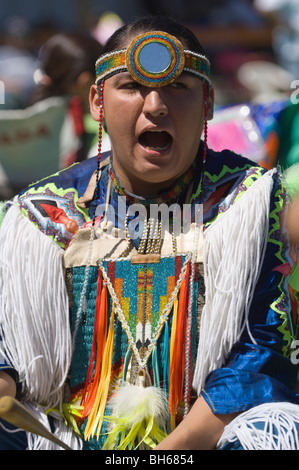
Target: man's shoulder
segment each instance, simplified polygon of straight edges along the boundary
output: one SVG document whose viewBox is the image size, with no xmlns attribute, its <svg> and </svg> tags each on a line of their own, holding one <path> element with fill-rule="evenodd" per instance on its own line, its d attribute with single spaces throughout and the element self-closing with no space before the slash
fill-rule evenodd
<svg viewBox="0 0 299 470">
<path fill-rule="evenodd" d="M 61 246 L 65 247 L 69 241 L 79 229 L 90 219 L 88 209 L 80 207 L 77 203 L 78 199 L 83 196 L 94 173 L 97 167 L 97 158 L 94 157 L 71 166 L 52 175 L 30 185 L 18 195 L 18 203 L 23 214 L 41 230 L 41 232 L 50 237 Z"/>
<path fill-rule="evenodd" d="M 267 170 L 259 165 L 257 162 L 253 161 L 248 158 L 234 152 L 228 149 L 220 151 L 215 151 L 209 148 L 208 155 L 206 166 L 206 172 L 212 176 L 216 179 L 219 178 L 220 179 L 226 176 L 231 175 L 242 174 L 246 175 L 249 171 L 254 171 L 258 174 L 264 174 Z"/>
<path fill-rule="evenodd" d="M 254 182 L 268 171 L 256 163 L 248 159 L 229 150 L 225 150 L 218 152 L 209 149 L 202 184 L 202 200 L 204 205 L 205 219 L 210 222 L 215 219 L 215 217 L 224 212 L 240 198 Z"/>
<path fill-rule="evenodd" d="M 55 187 L 58 191 L 70 189 L 77 191 L 79 197 L 84 193 L 87 186 L 93 173 L 96 169 L 96 156 L 78 163 L 75 163 L 69 167 L 44 178 L 31 184 L 26 188 L 20 192 L 19 197 L 21 198 L 29 194 L 40 192 L 43 192 L 46 187 Z"/>
</svg>

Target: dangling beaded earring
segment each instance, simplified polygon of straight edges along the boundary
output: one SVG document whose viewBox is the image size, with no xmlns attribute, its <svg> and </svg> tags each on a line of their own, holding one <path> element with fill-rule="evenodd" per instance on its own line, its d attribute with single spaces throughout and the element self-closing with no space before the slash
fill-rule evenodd
<svg viewBox="0 0 299 470">
<path fill-rule="evenodd" d="M 97 162 L 96 183 L 96 189 L 95 193 L 98 198 L 99 194 L 99 180 L 100 168 L 102 153 L 102 144 L 103 122 L 103 98 L 104 84 L 104 80 L 102 80 L 100 85 L 99 88 L 99 99 L 100 103 L 99 108 L 99 124 L 98 145 L 98 151 Z M 93 224 L 94 225 L 95 223 L 95 211 L 94 209 Z"/>
<path fill-rule="evenodd" d="M 203 85 L 203 97 L 204 117 L 204 140 L 203 157 L 203 161 L 202 168 L 204 168 L 206 161 L 208 143 L 207 145 L 208 135 L 208 124 L 207 120 L 208 108 L 208 98 L 207 85 L 205 82 Z"/>
<path fill-rule="evenodd" d="M 203 86 L 203 100 L 204 122 L 204 127 L 203 132 L 204 136 L 203 149 L 202 159 L 201 174 L 200 183 L 199 185 L 202 193 L 203 180 L 204 176 L 204 171 L 206 162 L 208 145 L 207 140 L 208 142 L 208 124 L 207 120 L 208 110 L 208 94 L 207 85 L 204 81 Z"/>
<path fill-rule="evenodd" d="M 96 203 L 93 207 L 92 226 L 89 242 L 88 253 L 88 261 L 85 269 L 83 287 L 81 292 L 78 310 L 76 315 L 76 319 L 74 328 L 72 349 L 74 352 L 77 333 L 81 316 L 86 317 L 86 306 L 87 304 L 86 295 L 88 284 L 89 275 L 89 271 L 91 264 L 91 260 L 93 244 L 95 235 Z M 100 102 L 99 115 L 99 132 L 98 151 L 97 164 L 96 183 L 96 187 L 93 200 L 96 200 L 96 196 L 99 196 L 99 178 L 101 158 L 102 148 L 102 138 L 103 116 L 103 100 L 104 80 L 100 83 L 99 92 L 99 98 Z"/>
<path fill-rule="evenodd" d="M 102 80 L 100 85 L 99 96 L 100 105 L 99 108 L 99 128 L 98 143 L 98 147 L 97 168 L 97 175 L 98 177 L 100 167 L 102 152 L 102 142 L 103 122 L 103 98 L 104 84 L 104 80 Z"/>
</svg>

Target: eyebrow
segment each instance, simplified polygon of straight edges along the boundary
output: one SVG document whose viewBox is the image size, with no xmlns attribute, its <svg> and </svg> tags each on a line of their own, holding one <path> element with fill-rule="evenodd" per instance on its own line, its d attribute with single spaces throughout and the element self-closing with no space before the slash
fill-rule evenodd
<svg viewBox="0 0 299 470">
<path fill-rule="evenodd" d="M 115 75 L 115 83 L 118 84 L 119 84 L 119 81 L 120 83 L 123 78 L 125 80 L 128 79 L 134 80 L 130 74 L 129 72 L 125 71 L 123 72 L 121 72 Z"/>
</svg>

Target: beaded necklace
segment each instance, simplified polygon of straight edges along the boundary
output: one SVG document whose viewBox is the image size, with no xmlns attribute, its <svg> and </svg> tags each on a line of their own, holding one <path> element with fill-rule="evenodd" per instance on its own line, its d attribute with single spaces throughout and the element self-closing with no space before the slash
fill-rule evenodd
<svg viewBox="0 0 299 470">
<path fill-rule="evenodd" d="M 195 165 L 193 163 L 190 167 L 176 182 L 170 189 L 157 196 L 153 198 L 146 199 L 138 196 L 131 193 L 122 186 L 114 170 L 112 159 L 110 162 L 109 174 L 112 183 L 117 193 L 122 196 L 125 196 L 128 202 L 132 204 L 135 203 L 141 203 L 147 206 L 151 204 L 160 204 L 165 203 L 170 204 L 177 200 L 178 196 L 188 187 L 189 187 L 193 178 Z"/>
</svg>

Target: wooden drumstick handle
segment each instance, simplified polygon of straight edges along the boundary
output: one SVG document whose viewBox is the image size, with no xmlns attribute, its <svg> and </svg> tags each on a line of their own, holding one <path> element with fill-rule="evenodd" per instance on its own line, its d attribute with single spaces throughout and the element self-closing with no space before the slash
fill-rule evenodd
<svg viewBox="0 0 299 470">
<path fill-rule="evenodd" d="M 39 422 L 37 418 L 28 410 L 17 400 L 9 396 L 5 396 L 0 399 L 0 417 L 10 423 L 17 427 L 29 432 L 36 434 L 45 438 L 51 441 L 66 450 L 73 450 L 59 439 L 46 428 L 43 424 Z"/>
</svg>

